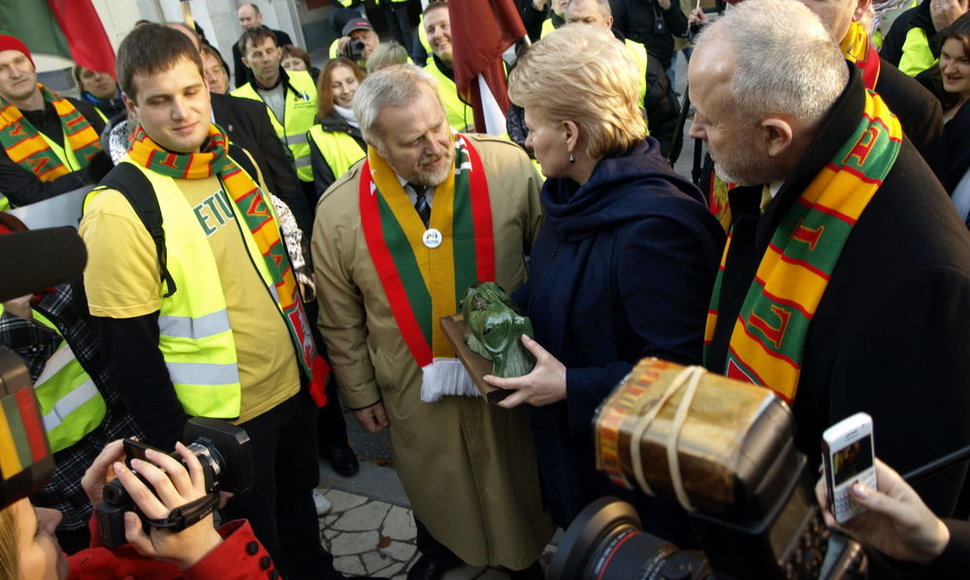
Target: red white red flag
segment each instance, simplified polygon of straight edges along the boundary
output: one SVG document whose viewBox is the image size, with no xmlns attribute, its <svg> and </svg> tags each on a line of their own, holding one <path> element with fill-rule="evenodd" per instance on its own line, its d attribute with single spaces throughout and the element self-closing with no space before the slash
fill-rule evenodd
<svg viewBox="0 0 970 580">
<path fill-rule="evenodd" d="M 505 113 L 509 107 L 505 70 L 501 55 L 519 39 L 527 34 L 513 0 L 451 0 L 449 4 L 450 24 L 453 48 L 453 70 L 459 96 L 473 107 L 476 131 L 498 135 L 505 132 Z"/>
</svg>

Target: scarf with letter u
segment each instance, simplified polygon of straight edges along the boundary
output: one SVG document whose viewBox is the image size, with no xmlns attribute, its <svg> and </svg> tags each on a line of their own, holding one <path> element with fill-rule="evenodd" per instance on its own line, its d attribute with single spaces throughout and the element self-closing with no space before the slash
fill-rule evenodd
<svg viewBox="0 0 970 580">
<path fill-rule="evenodd" d="M 275 292 L 303 371 L 308 378 L 314 377 L 311 371 L 318 357 L 307 317 L 303 309 L 296 281 L 286 248 L 266 199 L 253 179 L 228 156 L 228 139 L 216 125 L 210 125 L 207 143 L 201 153 L 175 154 L 160 148 L 140 126 L 134 135 L 129 157 L 135 162 L 156 173 L 176 179 L 203 179 L 214 175 L 218 176 L 229 197 L 243 217 L 263 257 L 275 288 Z"/>
<path fill-rule="evenodd" d="M 863 25 L 858 22 L 853 22 L 840 45 L 844 58 L 855 65 L 860 71 L 865 88 L 874 91 L 880 72 L 881 62 L 878 54 L 867 34 Z M 717 176 L 712 174 L 709 195 L 709 208 L 724 228 L 728 231 L 732 218 L 728 198 L 728 192 L 736 186 L 723 180 Z"/>
<path fill-rule="evenodd" d="M 413 358 L 424 371 L 423 398 L 430 401 L 443 394 L 464 394 L 460 392 L 449 392 L 448 381 L 457 380 L 456 375 L 438 372 L 438 362 L 455 358 L 455 352 L 438 324 L 440 318 L 454 313 L 470 285 L 478 281 L 495 281 L 495 256 L 490 198 L 484 169 L 478 154 L 465 137 L 459 134 L 455 139 L 455 171 L 434 190 L 434 203 L 428 228 L 422 222 L 393 170 L 371 147 L 361 171 L 359 200 L 363 231 L 367 245 L 400 332 Z M 429 228 L 440 231 L 441 244 L 431 249 L 424 244 L 423 238 Z M 436 392 L 439 387 L 447 392 Z"/>
<path fill-rule="evenodd" d="M 724 373 L 730 377 L 766 386 L 790 402 L 795 398 L 808 329 L 853 228 L 896 160 L 902 140 L 902 126 L 878 95 L 867 90 L 864 113 L 854 133 L 809 185 L 781 220 L 759 265 L 731 334 Z M 705 354 L 711 343 L 717 323 L 721 281 L 731 242 L 730 234 L 723 254 L 705 330 Z"/>
<path fill-rule="evenodd" d="M 74 171 L 62 162 L 39 131 L 24 117 L 19 109 L 0 97 L 0 143 L 12 161 L 44 182 L 48 182 Z M 45 103 L 50 103 L 54 108 L 61 122 L 66 138 L 65 146 L 73 151 L 82 168 L 86 166 L 91 158 L 102 150 L 98 134 L 83 115 L 66 99 L 48 90 L 43 85 L 37 84 Z"/>
</svg>

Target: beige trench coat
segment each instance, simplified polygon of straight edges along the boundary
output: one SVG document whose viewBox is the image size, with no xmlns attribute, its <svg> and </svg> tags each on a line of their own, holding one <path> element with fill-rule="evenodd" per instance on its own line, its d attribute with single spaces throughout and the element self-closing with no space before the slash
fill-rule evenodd
<svg viewBox="0 0 970 580">
<path fill-rule="evenodd" d="M 398 471 L 416 516 L 424 523 L 432 535 L 467 563 L 523 569 L 535 561 L 550 538 L 553 528 L 541 505 L 536 459 L 524 409 L 507 410 L 486 404 L 480 397 L 447 396 L 432 404 L 420 401 L 422 373 L 403 341 L 376 272 L 361 228 L 358 195 L 360 162 L 327 190 L 317 205 L 312 247 L 316 287 L 320 305 L 319 326 L 326 343 L 345 404 L 351 408 L 364 408 L 382 400 L 390 423 L 390 438 Z M 469 137 L 485 165 L 492 210 L 496 255 L 496 281 L 510 292 L 523 283 L 526 277 L 525 255 L 541 224 L 540 180 L 525 154 L 509 141 L 478 135 Z"/>
</svg>

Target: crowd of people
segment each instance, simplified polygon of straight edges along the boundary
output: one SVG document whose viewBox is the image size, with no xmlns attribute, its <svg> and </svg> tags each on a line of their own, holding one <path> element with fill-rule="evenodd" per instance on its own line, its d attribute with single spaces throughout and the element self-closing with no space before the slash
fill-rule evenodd
<svg viewBox="0 0 970 580">
<path fill-rule="evenodd" d="M 822 430 L 859 410 L 874 419 L 879 489 L 854 486 L 851 496 L 870 511 L 843 527 L 889 559 L 875 559 L 874 578 L 902 573 L 941 577 L 963 569 L 970 550 L 966 460 L 910 487 L 887 464 L 905 474 L 970 445 L 970 326 L 970 27 L 967 0 L 744 0 L 716 15 L 677 0 L 525 0 L 517 4 L 532 46 L 520 46 L 509 76 L 508 134 L 481 135 L 455 84 L 451 8 L 444 0 L 428 3 L 413 31 L 406 1 L 384 0 L 390 41 L 384 43 L 357 1 L 342 2 L 331 20 L 336 37 L 319 69 L 285 32 L 266 27 L 257 3 L 241 4 L 231 66 L 196 29 L 182 23 L 139 23 L 120 44 L 116 71 L 73 70 L 80 99 L 62 97 L 40 84 L 30 47 L 13 35 L 0 36 L 0 209 L 39 208 L 73 196 L 84 203 L 78 228 L 89 255 L 83 278 L 5 301 L 0 310 L 0 341 L 27 364 L 57 468 L 41 491 L 0 510 L 0 570 L 10 578 L 186 577 L 342 578 L 320 539 L 318 517 L 329 508 L 317 487 L 321 456 L 345 477 L 360 469 L 344 424 L 345 407 L 368 433 L 388 430 L 396 467 L 413 510 L 419 555 L 408 580 L 436 579 L 460 564 L 497 567 L 515 578 L 543 578 L 538 559 L 557 527 L 565 529 L 591 500 L 619 495 L 634 504 L 647 531 L 687 547 L 696 546 L 686 512 L 676 504 L 617 487 L 596 466 L 592 420 L 599 405 L 642 357 L 657 357 L 767 387 L 789 404 L 797 425 L 795 445 L 817 468 Z M 537 364 L 523 377 L 481 379 L 508 394 L 496 405 L 483 398 L 437 320 L 454 313 L 470 285 L 497 281 L 531 318 L 535 334 L 521 338 Z M 259 467 L 250 491 L 217 497 L 202 483 L 200 462 L 177 441 L 191 416 L 225 419 L 246 429 Z M 92 507 L 115 477 L 153 522 L 212 495 L 226 524 L 216 529 L 210 515 L 180 531 L 142 525 L 134 513 L 124 517 L 127 545 L 114 551 L 101 545 Z M 705 146 L 708 168 L 693 182 L 670 166 L 684 122 L 679 97 L 690 100 L 687 134 Z M 125 463 L 121 437 L 132 437 L 182 458 L 156 453 Z M 688 94 L 673 91 L 675 58 L 688 46 Z M 24 221 L 2 211 L 0 236 L 24 231 Z M 892 559 L 922 564 L 914 572 Z"/>
</svg>

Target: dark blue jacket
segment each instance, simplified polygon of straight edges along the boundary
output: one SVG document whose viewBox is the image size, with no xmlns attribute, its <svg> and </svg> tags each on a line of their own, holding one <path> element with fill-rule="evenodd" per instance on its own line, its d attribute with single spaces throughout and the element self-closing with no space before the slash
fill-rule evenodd
<svg viewBox="0 0 970 580">
<path fill-rule="evenodd" d="M 533 410 L 533 424 L 546 498 L 556 523 L 565 527 L 585 504 L 606 492 L 604 477 L 594 471 L 591 422 L 596 408 L 641 357 L 654 356 L 684 364 L 700 363 L 705 320 L 725 233 L 705 207 L 701 193 L 688 181 L 676 175 L 661 156 L 657 142 L 652 137 L 627 152 L 601 159 L 585 186 L 566 179 L 549 179 L 541 190 L 545 222 L 531 254 L 529 284 L 519 296 L 533 322 L 537 341 L 567 367 L 567 401 Z"/>
</svg>

